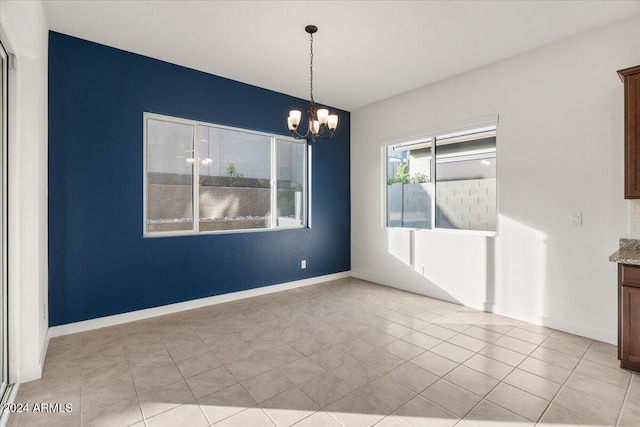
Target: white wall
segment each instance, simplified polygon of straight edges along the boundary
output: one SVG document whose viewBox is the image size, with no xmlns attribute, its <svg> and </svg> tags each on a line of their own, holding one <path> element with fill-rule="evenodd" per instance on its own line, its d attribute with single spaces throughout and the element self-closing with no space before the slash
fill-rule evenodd
<svg viewBox="0 0 640 427">
<path fill-rule="evenodd" d="M 14 1 L 2 0 L 0 4 L 0 26 L 5 47 L 17 56 L 17 69 L 10 71 L 9 105 L 9 144 L 8 171 L 9 195 L 9 325 L 10 381 L 28 381 L 40 377 L 43 357 L 47 342 L 48 321 L 46 308 L 48 291 L 47 244 L 47 74 L 48 30 L 42 1 Z"/>
<path fill-rule="evenodd" d="M 607 257 L 618 248 L 618 239 L 629 234 L 629 203 L 623 199 L 623 87 L 615 70 L 640 64 L 640 15 L 479 69 L 352 112 L 352 185 L 352 275 L 416 292 L 490 310 L 609 342 L 616 342 L 617 290 L 616 266 Z M 495 237 L 439 231 L 409 231 L 383 228 L 384 188 L 382 144 L 409 135 L 420 135 L 419 131 L 497 113 L 501 116 L 497 136 L 499 235 Z M 570 227 L 571 212 L 583 213 L 583 227 Z"/>
</svg>

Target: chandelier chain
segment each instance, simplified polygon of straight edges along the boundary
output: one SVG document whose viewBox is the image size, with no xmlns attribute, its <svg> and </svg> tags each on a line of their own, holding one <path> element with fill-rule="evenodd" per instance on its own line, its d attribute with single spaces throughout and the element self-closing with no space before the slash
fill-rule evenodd
<svg viewBox="0 0 640 427">
<path fill-rule="evenodd" d="M 310 36 L 310 96 L 312 104 L 314 102 L 313 93 L 313 33 L 311 33 Z"/>
</svg>

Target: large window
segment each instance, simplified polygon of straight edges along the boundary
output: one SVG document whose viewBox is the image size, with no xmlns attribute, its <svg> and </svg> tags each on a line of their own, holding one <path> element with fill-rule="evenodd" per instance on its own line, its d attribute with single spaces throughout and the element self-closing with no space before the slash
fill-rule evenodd
<svg viewBox="0 0 640 427">
<path fill-rule="evenodd" d="M 145 113 L 145 180 L 144 235 L 155 236 L 236 230 L 246 230 L 306 227 L 307 149 L 306 142 L 279 136 L 158 115 Z"/>
<path fill-rule="evenodd" d="M 390 145 L 386 147 L 387 191 L 387 226 L 423 229 L 437 228 L 488 231 L 495 231 L 497 214 L 496 193 L 496 126 L 489 126 L 459 132 L 425 136 L 418 140 Z"/>
</svg>

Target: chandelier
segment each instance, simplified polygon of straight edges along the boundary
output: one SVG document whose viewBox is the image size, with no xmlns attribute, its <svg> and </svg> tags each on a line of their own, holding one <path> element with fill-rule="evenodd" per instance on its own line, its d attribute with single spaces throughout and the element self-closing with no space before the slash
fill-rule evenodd
<svg viewBox="0 0 640 427">
<path fill-rule="evenodd" d="M 302 114 L 300 110 L 291 110 L 287 121 L 289 130 L 294 138 L 301 139 L 310 136 L 313 141 L 320 139 L 328 139 L 332 137 L 337 127 L 339 117 L 335 114 L 329 114 L 329 110 L 325 108 L 318 109 L 314 100 L 313 93 L 313 34 L 319 29 L 313 25 L 307 25 L 304 30 L 310 34 L 310 102 L 308 111 L 309 117 L 309 122 L 307 130 L 304 134 L 299 132 L 299 126 Z"/>
</svg>

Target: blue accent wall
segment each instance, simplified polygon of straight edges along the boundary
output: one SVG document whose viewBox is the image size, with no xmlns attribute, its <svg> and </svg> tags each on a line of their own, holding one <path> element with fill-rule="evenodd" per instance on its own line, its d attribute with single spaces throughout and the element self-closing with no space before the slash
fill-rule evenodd
<svg viewBox="0 0 640 427">
<path fill-rule="evenodd" d="M 312 144 L 312 227 L 306 229 L 143 239 L 143 112 L 151 112 L 272 133 L 286 135 L 286 116 L 293 107 L 306 112 L 308 101 L 50 31 L 49 47 L 49 323 L 53 326 L 242 290 L 350 270 L 350 115 L 338 109 L 339 126 L 333 138 Z M 300 269 L 300 259 L 307 259 L 307 270 Z"/>
</svg>

